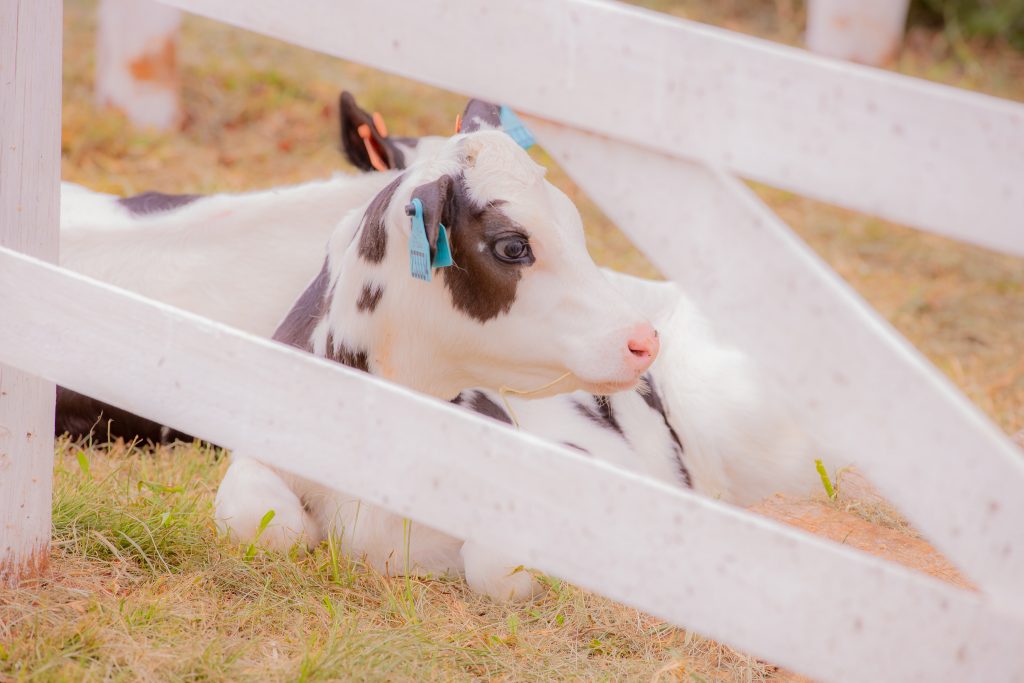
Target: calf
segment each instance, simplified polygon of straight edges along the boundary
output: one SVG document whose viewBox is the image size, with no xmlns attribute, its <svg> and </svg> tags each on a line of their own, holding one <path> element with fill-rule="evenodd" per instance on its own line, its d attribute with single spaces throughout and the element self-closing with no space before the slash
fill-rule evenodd
<svg viewBox="0 0 1024 683">
<path fill-rule="evenodd" d="M 628 277 L 605 269 L 602 274 L 634 305 L 640 306 L 661 331 L 662 355 L 649 371 L 649 390 L 599 398 L 584 392 L 532 401 L 508 398 L 521 428 L 567 444 L 598 458 L 684 486 L 688 480 L 697 491 L 743 505 L 778 491 L 803 492 L 814 484 L 811 445 L 795 429 L 780 400 L 771 396 L 747 357 L 713 339 L 708 323 L 674 284 Z M 399 176 L 394 171 L 354 177 L 348 176 L 267 191 L 206 197 L 148 194 L 124 200 L 66 184 L 62 189 L 62 263 L 68 267 L 263 336 L 270 336 L 291 305 L 295 294 L 315 276 L 322 262 L 322 246 L 339 220 L 352 208 L 363 204 Z M 375 153 L 399 168 L 445 143 L 443 138 L 389 138 L 378 128 L 380 119 L 360 109 L 349 95 L 341 95 L 342 145 L 354 166 L 372 168 L 367 145 L 402 145 Z M 66 390 L 58 391 L 57 428 L 79 437 L 89 433 L 102 416 L 105 423 L 96 430 L 100 438 L 108 435 L 162 441 L 184 435 Z M 485 391 L 464 393 L 457 403 L 509 422 L 501 396 Z M 465 116 L 476 127 L 501 127 L 499 108 L 474 101 Z"/>
<path fill-rule="evenodd" d="M 579 215 L 567 197 L 543 179 L 543 171 L 509 137 L 497 131 L 477 130 L 469 118 L 462 134 L 450 139 L 435 156 L 419 160 L 364 207 L 346 217 L 331 236 L 325 265 L 275 333 L 275 338 L 346 365 L 385 377 L 448 401 L 467 388 L 546 387 L 541 395 L 576 390 L 605 394 L 634 388 L 657 354 L 659 343 L 654 328 L 612 288 L 587 255 Z M 497 599 L 522 598 L 537 588 L 529 573 L 511 571 L 518 563 L 491 551 L 415 524 L 409 534 L 402 518 L 321 486 L 280 473 L 237 452 L 217 495 L 216 517 L 223 528 L 241 540 L 252 540 L 268 507 L 275 509 L 275 522 L 259 538 L 270 546 L 287 547 L 300 539 L 315 544 L 327 533 L 345 534 L 344 546 L 382 570 L 399 562 L 415 573 L 464 573 L 470 586 Z M 420 226 L 431 263 L 449 247 L 454 266 L 416 272 L 426 283 L 410 275 L 410 247 Z M 406 217 L 407 206 L 421 206 L 423 225 Z"/>
<path fill-rule="evenodd" d="M 644 280 L 605 270 L 604 275 L 632 304 L 641 307 L 662 333 L 662 357 L 654 363 L 640 390 L 605 396 L 577 392 L 538 401 L 499 397 L 486 391 L 470 392 L 457 402 L 507 423 L 513 419 L 501 405 L 513 407 L 519 427 L 608 461 L 676 485 L 690 486 L 707 495 L 742 505 L 750 505 L 773 493 L 807 493 L 817 485 L 812 442 L 797 429 L 780 396 L 775 396 L 746 355 L 715 340 L 707 321 L 674 284 Z M 508 109 L 474 99 L 462 118 L 476 128 L 504 130 L 520 141 L 533 139 Z"/>
</svg>

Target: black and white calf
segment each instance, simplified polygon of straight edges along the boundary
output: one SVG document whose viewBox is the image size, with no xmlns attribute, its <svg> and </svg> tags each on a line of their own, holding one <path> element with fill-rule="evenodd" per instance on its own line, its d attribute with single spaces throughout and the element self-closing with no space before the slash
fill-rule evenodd
<svg viewBox="0 0 1024 683">
<path fill-rule="evenodd" d="M 433 156 L 418 161 L 361 209 L 349 214 L 333 233 L 323 269 L 304 292 L 275 334 L 276 339 L 446 400 L 455 399 L 466 387 L 531 389 L 560 380 L 557 386 L 540 393 L 579 390 L 602 394 L 633 389 L 657 355 L 659 344 L 654 327 L 613 289 L 586 252 L 580 218 L 570 200 L 544 179 L 544 172 L 507 135 L 494 130 L 474 131 L 468 125 L 465 133 L 452 138 Z M 410 537 L 403 518 L 339 493 L 276 471 L 237 452 L 217 494 L 217 522 L 241 541 L 253 539 L 268 507 L 275 509 L 275 522 L 259 538 L 268 545 L 287 548 L 300 539 L 315 544 L 327 533 L 344 533 L 344 547 L 379 568 L 406 566 L 416 573 L 464 573 L 471 587 L 498 599 L 525 597 L 536 588 L 530 574 L 510 572 L 519 563 L 413 523 Z M 420 201 L 432 254 L 447 230 L 454 266 L 433 271 L 430 283 L 410 277 L 410 222 L 405 209 L 412 201 Z"/>
<path fill-rule="evenodd" d="M 662 353 L 648 373 L 653 380 L 651 393 L 622 392 L 602 400 L 585 391 L 533 401 L 509 399 L 522 428 L 619 465 L 682 486 L 689 480 L 697 491 L 743 505 L 778 491 L 804 491 L 814 484 L 813 456 L 807 440 L 795 429 L 780 400 L 773 399 L 747 357 L 715 341 L 705 320 L 674 284 L 633 278 L 605 270 L 602 275 L 633 304 L 639 307 L 661 332 Z M 342 215 L 367 202 L 399 175 L 393 172 L 339 178 L 269 191 L 165 201 L 158 194 L 128 201 L 65 185 L 62 196 L 62 264 L 85 273 L 265 336 L 271 335 L 301 289 L 315 276 L 323 261 L 322 246 Z M 234 476 L 240 493 L 257 501 L 278 500 L 268 493 L 290 491 L 276 474 L 256 465 L 248 477 Z M 463 393 L 461 403 L 493 417 L 508 420 L 500 398 L 483 390 Z M 433 153 L 445 140 L 426 138 L 401 148 L 402 164 Z M 279 536 L 290 538 L 286 525 L 296 526 L 281 513 L 261 540 L 274 544 Z M 487 106 L 476 102 L 465 117 L 480 126 L 491 123 Z M 369 113 L 350 114 L 348 130 L 375 123 Z M 362 301 L 366 308 L 379 306 L 386 294 L 373 288 Z M 244 474 L 243 459 L 233 473 Z M 159 438 L 161 426 L 149 424 Z M 95 418 L 78 421 L 87 428 Z M 361 149 L 345 147 L 350 156 Z M 125 423 L 129 432 L 138 425 Z"/>
<path fill-rule="evenodd" d="M 95 192 L 71 183 L 61 183 L 60 264 L 66 268 L 265 337 L 271 337 L 282 317 L 323 262 L 323 247 L 337 223 L 349 211 L 371 199 L 421 153 L 431 154 L 445 139 L 438 137 L 413 138 L 389 136 L 380 116 L 361 109 L 348 91 L 340 96 L 340 129 L 343 152 L 357 169 L 384 171 L 372 174 L 346 175 L 263 191 L 207 195 L 169 195 L 154 191 L 126 198 Z M 58 387 L 55 433 L 79 437 L 136 439 L 158 443 L 188 437 L 182 433 L 83 395 Z"/>
<path fill-rule="evenodd" d="M 66 183 L 62 188 L 61 263 L 72 269 L 263 336 L 271 336 L 298 293 L 316 275 L 323 261 L 322 248 L 342 215 L 368 201 L 399 176 L 395 171 L 334 178 L 264 191 L 203 197 L 148 194 L 126 199 L 100 194 Z M 593 420 L 583 408 L 595 400 L 588 393 L 526 402 L 510 398 L 523 429 L 587 450 L 595 456 L 641 472 L 661 473 L 666 481 L 682 482 L 673 461 L 677 436 L 695 490 L 733 502 L 748 503 L 778 491 L 801 491 L 813 483 L 810 447 L 794 428 L 780 400 L 771 398 L 748 358 L 713 339 L 705 319 L 674 284 L 628 277 L 605 269 L 602 274 L 635 305 L 642 307 L 661 332 L 662 354 L 651 370 L 653 385 L 650 402 L 633 400 L 629 394 L 617 394 L 607 402 L 616 420 Z M 388 138 L 377 117 L 359 108 L 348 94 L 341 95 L 341 135 L 345 152 L 356 167 L 371 168 L 369 147 L 398 168 L 436 150 L 445 138 Z M 179 433 L 71 392 L 61 392 L 58 403 L 58 432 L 69 431 L 78 437 L 89 432 L 103 413 L 99 436 L 139 437 L 160 442 Z M 641 434 L 629 425 L 642 424 L 621 414 L 663 408 L 671 430 L 650 428 Z M 496 106 L 474 101 L 465 115 L 476 126 L 500 126 Z M 462 402 L 469 407 L 484 403 L 467 398 Z M 625 425 L 621 436 L 610 424 Z"/>
<path fill-rule="evenodd" d="M 592 395 L 581 393 L 530 401 L 508 397 L 522 429 L 587 451 L 595 457 L 678 484 L 685 482 L 676 463 L 675 435 L 681 444 L 683 462 L 696 491 L 744 505 L 776 492 L 801 492 L 813 485 L 813 454 L 784 411 L 784 401 L 772 397 L 745 355 L 715 340 L 704 317 L 674 284 L 634 278 L 603 268 L 602 275 L 654 323 L 660 334 L 661 354 L 648 373 L 653 379 L 651 395 L 614 394 L 608 401 L 615 420 L 595 420 L 579 405 L 593 405 Z M 89 275 L 270 338 L 300 292 L 322 267 L 323 247 L 340 217 L 367 201 L 399 176 L 393 172 L 335 178 L 267 191 L 209 196 L 160 212 L 133 214 L 121 199 L 68 184 L 62 188 L 62 264 Z M 71 392 L 59 393 L 57 430 L 79 436 L 89 433 L 101 415 L 114 420 L 99 427 L 100 434 L 161 441 L 181 435 L 173 430 Z M 467 394 L 462 404 L 508 421 L 499 396 L 489 396 L 497 411 Z M 672 429 L 658 428 L 660 414 L 644 415 L 660 405 Z M 437 149 L 439 138 L 420 143 L 419 149 Z M 622 435 L 609 426 L 616 423 L 623 426 Z"/>
</svg>

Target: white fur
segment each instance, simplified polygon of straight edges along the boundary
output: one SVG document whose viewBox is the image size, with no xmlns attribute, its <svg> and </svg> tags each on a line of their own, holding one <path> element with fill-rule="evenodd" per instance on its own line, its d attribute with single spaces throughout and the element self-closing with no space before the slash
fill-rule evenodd
<svg viewBox="0 0 1024 683">
<path fill-rule="evenodd" d="M 60 263 L 67 268 L 269 338 L 283 316 L 323 263 L 323 248 L 337 222 L 346 212 L 373 197 L 396 174 L 382 173 L 337 178 L 253 193 L 212 195 L 171 211 L 135 217 L 108 195 L 101 195 L 67 183 L 62 183 Z"/>
</svg>

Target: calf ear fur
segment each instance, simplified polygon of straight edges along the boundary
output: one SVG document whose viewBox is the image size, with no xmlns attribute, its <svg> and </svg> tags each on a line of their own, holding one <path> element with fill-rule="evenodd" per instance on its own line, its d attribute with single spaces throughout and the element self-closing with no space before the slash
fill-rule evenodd
<svg viewBox="0 0 1024 683">
<path fill-rule="evenodd" d="M 472 98 L 467 105 L 462 115 L 459 133 L 471 133 L 483 129 L 501 129 L 500 106 L 495 104 Z"/>
<path fill-rule="evenodd" d="M 348 161 L 354 166 L 364 171 L 382 171 L 405 168 L 404 155 L 388 137 L 387 131 L 383 127 L 383 121 L 379 116 L 375 117 L 358 106 L 354 97 L 349 91 L 342 91 L 339 103 L 339 114 L 342 149 Z"/>
<path fill-rule="evenodd" d="M 456 181 L 452 176 L 444 175 L 434 181 L 418 186 L 413 192 L 411 198 L 420 200 L 423 208 L 423 219 L 430 248 L 432 261 L 436 254 L 436 250 L 439 233 L 439 224 L 444 224 L 450 234 L 455 225 L 457 217 Z"/>
</svg>

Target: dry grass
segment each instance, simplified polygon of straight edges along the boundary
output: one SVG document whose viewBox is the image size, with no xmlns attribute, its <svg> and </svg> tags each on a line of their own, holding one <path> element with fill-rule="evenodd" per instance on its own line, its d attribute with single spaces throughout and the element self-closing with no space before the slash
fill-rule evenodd
<svg viewBox="0 0 1024 683">
<path fill-rule="evenodd" d="M 87 680 L 336 680 L 563 679 L 624 680 L 649 679 L 660 671 L 665 678 L 764 680 L 769 671 L 765 665 L 711 642 L 663 624 L 643 614 L 547 577 L 547 594 L 533 602 L 515 607 L 499 606 L 470 593 L 459 579 L 409 580 L 389 578 L 335 556 L 326 544 L 306 556 L 258 553 L 249 559 L 246 550 L 218 539 L 211 521 L 212 496 L 226 462 L 218 453 L 190 444 L 146 451 L 116 446 L 88 449 L 66 442 L 58 446 L 55 485 L 53 567 L 46 578 L 15 591 L 0 591 L 0 679 L 44 681 Z"/>
<path fill-rule="evenodd" d="M 478 599 L 454 580 L 410 581 L 389 579 L 333 556 L 326 546 L 305 557 L 252 556 L 217 539 L 209 516 L 212 494 L 224 466 L 217 453 L 186 445 L 144 452 L 119 446 L 101 450 L 64 443 L 58 448 L 52 569 L 46 578 L 15 591 L 0 592 L 0 680 L 414 680 L 431 679 L 764 680 L 777 674 L 753 659 L 552 579 L 544 597 L 520 607 L 499 607 Z M 342 87 L 355 91 L 363 102 L 386 113 L 392 129 L 408 135 L 447 132 L 464 98 L 199 19 L 187 19 L 182 52 L 188 123 L 173 136 L 134 130 L 116 113 L 98 111 L 91 105 L 93 2 L 67 0 L 65 48 L 64 177 L 104 191 L 130 193 L 152 189 L 186 192 L 251 189 L 321 177 L 345 167 L 336 150 L 335 98 Z M 829 262 L 1008 432 L 1024 427 L 1024 263 L 758 186 L 757 191 Z M 955 52 L 940 34 L 915 31 L 894 69 L 1015 99 L 1024 99 L 1024 58 L 998 46 L 973 45 Z M 799 39 L 800 3 L 790 0 L 757 3 L 746 0 L 648 0 L 647 6 L 792 43 Z M 580 204 L 594 257 L 602 263 L 642 275 L 657 275 L 646 260 L 557 169 L 551 174 Z M 897 514 L 877 504 L 840 501 L 844 508 L 890 528 L 906 529 Z"/>
</svg>

